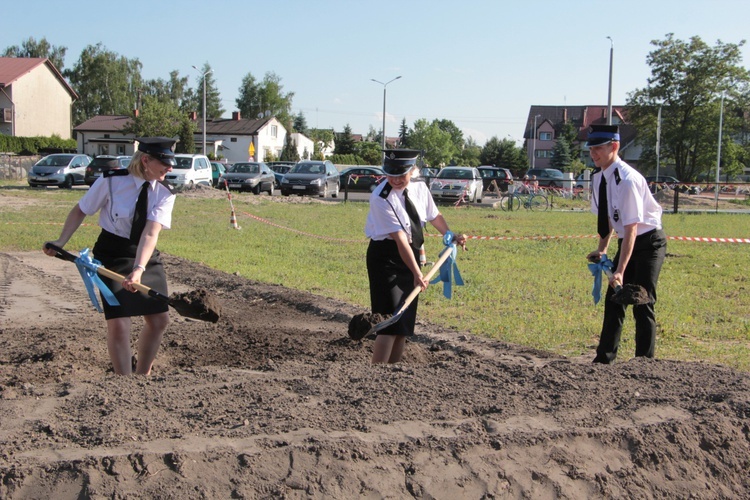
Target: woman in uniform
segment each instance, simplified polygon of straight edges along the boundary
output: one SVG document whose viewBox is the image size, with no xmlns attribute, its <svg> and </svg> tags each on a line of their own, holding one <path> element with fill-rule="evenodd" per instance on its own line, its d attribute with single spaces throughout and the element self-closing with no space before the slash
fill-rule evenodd
<svg viewBox="0 0 750 500">
<path fill-rule="evenodd" d="M 175 196 L 172 188 L 164 179 L 175 164 L 173 149 L 175 141 L 166 137 L 138 138 L 138 147 L 127 169 L 113 170 L 97 180 L 68 215 L 58 240 L 48 242 L 61 248 L 67 243 L 86 217 L 100 211 L 99 224 L 102 230 L 93 249 L 93 257 L 106 268 L 126 277 L 121 283 L 101 276 L 120 304 L 113 306 L 102 300 L 107 326 L 107 341 L 108 351 L 116 374 L 130 375 L 133 370 L 130 339 L 132 316 L 144 316 L 144 326 L 139 336 L 135 374 L 149 375 L 169 320 L 167 303 L 140 293 L 133 287 L 133 283 L 142 283 L 167 296 L 167 283 L 159 252 L 156 246 L 161 229 L 170 227 Z M 43 251 L 53 257 L 56 252 L 44 246 Z"/>
<path fill-rule="evenodd" d="M 367 267 L 370 286 L 371 308 L 373 314 L 391 315 L 410 292 L 417 287 L 426 290 L 428 283 L 421 271 L 419 260 L 419 251 L 424 241 L 423 226 L 428 220 L 442 235 L 449 231 L 448 224 L 438 210 L 427 186 L 422 182 L 410 182 L 419 152 L 415 150 L 386 150 L 383 168 L 388 179 L 379 185 L 371 195 L 365 232 L 370 241 L 367 252 Z M 418 302 L 418 295 L 398 321 L 379 332 L 375 342 L 372 363 L 395 363 L 401 360 L 407 337 L 413 336 Z M 456 236 L 454 241 L 465 249 L 465 236 Z"/>
</svg>

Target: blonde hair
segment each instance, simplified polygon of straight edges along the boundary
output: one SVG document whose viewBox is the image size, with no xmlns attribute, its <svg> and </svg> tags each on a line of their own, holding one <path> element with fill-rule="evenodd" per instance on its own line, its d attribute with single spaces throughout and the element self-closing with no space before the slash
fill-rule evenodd
<svg viewBox="0 0 750 500">
<path fill-rule="evenodd" d="M 142 159 L 144 154 L 147 154 L 140 151 L 136 151 L 132 157 L 127 169 L 129 173 L 138 177 L 145 179 L 146 175 L 145 167 L 144 167 Z"/>
</svg>

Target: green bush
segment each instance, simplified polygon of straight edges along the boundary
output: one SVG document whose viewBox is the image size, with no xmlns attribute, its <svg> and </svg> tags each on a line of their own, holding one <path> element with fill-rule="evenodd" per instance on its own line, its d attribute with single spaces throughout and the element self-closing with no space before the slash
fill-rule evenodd
<svg viewBox="0 0 750 500">
<path fill-rule="evenodd" d="M 360 157 L 356 155 L 352 154 L 334 154 L 329 158 L 334 164 L 341 165 L 361 165 L 368 164 Z"/>
<path fill-rule="evenodd" d="M 0 151 L 8 153 L 25 154 L 36 154 L 40 152 L 77 152 L 77 143 L 75 139 L 63 139 L 57 135 L 46 137 L 39 136 L 33 137 L 24 137 L 0 135 Z"/>
</svg>

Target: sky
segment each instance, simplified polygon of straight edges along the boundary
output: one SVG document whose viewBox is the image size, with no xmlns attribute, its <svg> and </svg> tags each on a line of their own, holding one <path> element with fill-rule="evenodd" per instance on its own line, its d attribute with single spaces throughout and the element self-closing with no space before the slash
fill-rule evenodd
<svg viewBox="0 0 750 500">
<path fill-rule="evenodd" d="M 168 79 L 172 69 L 190 78 L 190 86 L 197 89 L 201 76 L 194 68 L 209 63 L 228 118 L 235 109 L 241 81 L 249 72 L 260 82 L 268 71 L 280 76 L 283 93 L 294 92 L 292 114 L 304 113 L 308 127 L 342 129 L 347 125 L 357 134 L 382 130 L 385 89 L 386 136 L 396 136 L 403 119 L 412 128 L 416 120 L 449 119 L 480 146 L 493 137 L 516 140 L 520 146 L 531 105 L 608 105 L 610 57 L 612 53 L 612 105 L 624 105 L 629 92 L 646 86 L 650 71 L 646 61 L 654 40 L 664 40 L 669 32 L 684 42 L 696 35 L 712 47 L 718 42 L 739 43 L 750 35 L 750 3 L 746 0 L 635 0 L 616 2 L 568 0 L 382 0 L 378 1 L 342 0 L 216 0 L 212 2 L 189 0 L 132 0 L 125 2 L 78 0 L 28 0 L 4 3 L 0 50 L 32 38 L 67 48 L 65 68 L 73 68 L 85 47 L 100 43 L 108 50 L 142 63 L 142 77 Z M 742 46 L 743 66 L 750 65 L 750 47 Z"/>
</svg>

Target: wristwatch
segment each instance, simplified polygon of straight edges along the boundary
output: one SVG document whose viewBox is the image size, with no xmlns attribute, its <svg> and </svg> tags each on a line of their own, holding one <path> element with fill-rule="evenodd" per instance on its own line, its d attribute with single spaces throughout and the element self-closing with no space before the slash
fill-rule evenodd
<svg viewBox="0 0 750 500">
<path fill-rule="evenodd" d="M 133 271 L 137 270 L 135 269 L 139 269 L 143 272 L 145 272 L 146 269 L 145 266 L 141 265 L 135 265 L 132 270 Z"/>
</svg>

